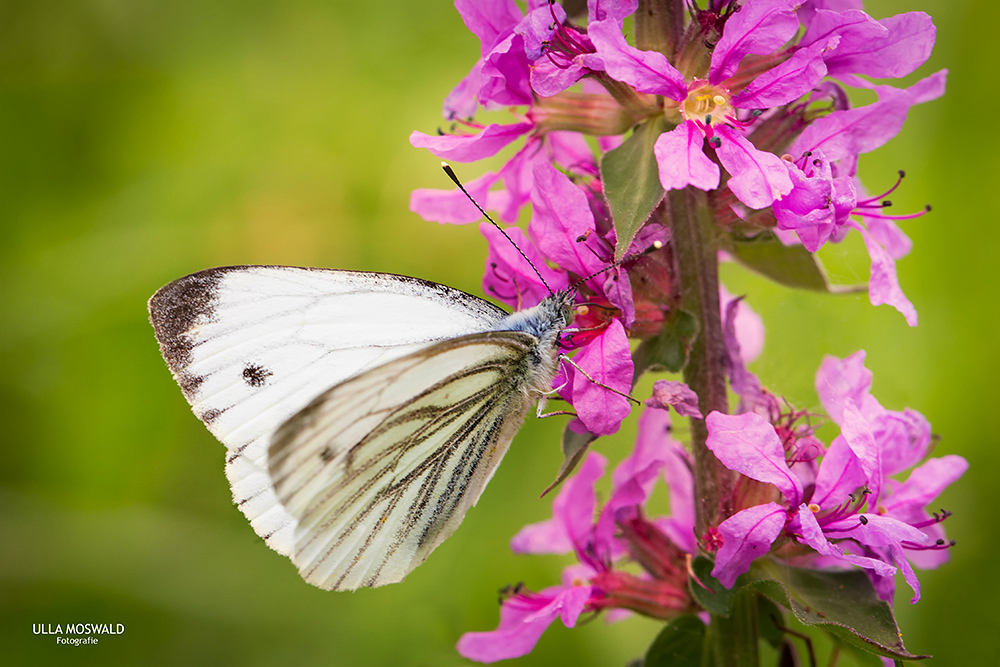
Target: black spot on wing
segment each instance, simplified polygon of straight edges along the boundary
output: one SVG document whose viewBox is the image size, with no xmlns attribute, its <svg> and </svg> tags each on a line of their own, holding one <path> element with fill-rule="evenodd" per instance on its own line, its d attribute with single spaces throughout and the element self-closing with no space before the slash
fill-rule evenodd
<svg viewBox="0 0 1000 667">
<path fill-rule="evenodd" d="M 206 410 L 197 416 L 206 424 L 210 424 L 214 422 L 224 412 L 221 410 L 212 408 Z"/>
<path fill-rule="evenodd" d="M 198 324 L 210 321 L 213 316 L 219 283 L 224 274 L 238 267 L 224 267 L 202 271 L 177 280 L 163 287 L 152 296 L 148 304 L 151 322 L 164 359 L 181 384 L 185 392 L 196 389 L 202 379 L 194 377 L 185 380 L 180 377 L 185 367 L 191 363 L 191 351 L 194 345 L 187 333 Z"/>
<path fill-rule="evenodd" d="M 268 378 L 274 374 L 265 368 L 255 364 L 249 364 L 243 369 L 242 376 L 245 382 L 250 386 L 256 388 L 263 386 Z"/>
</svg>

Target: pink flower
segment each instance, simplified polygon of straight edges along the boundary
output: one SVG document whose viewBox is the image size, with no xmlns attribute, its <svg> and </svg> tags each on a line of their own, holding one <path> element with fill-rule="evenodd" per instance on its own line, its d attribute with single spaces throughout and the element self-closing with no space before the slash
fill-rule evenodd
<svg viewBox="0 0 1000 667">
<path fill-rule="evenodd" d="M 957 455 L 934 459 L 913 470 L 907 482 L 895 481 L 888 476 L 907 469 L 922 458 L 929 443 L 929 425 L 917 413 L 885 411 L 870 394 L 871 374 L 863 365 L 863 351 L 843 360 L 827 357 L 817 376 L 817 389 L 832 420 L 841 426 L 841 435 L 836 438 L 816 468 L 796 466 L 806 458 L 815 461 L 822 449 L 809 430 L 793 429 L 780 420 L 777 426 L 760 414 L 749 412 L 735 417 L 714 412 L 705 420 L 710 434 L 706 443 L 724 465 L 754 482 L 737 484 L 737 489 L 756 489 L 754 499 L 771 488 L 770 502 L 736 503 L 741 509 L 717 527 L 722 540 L 712 574 L 729 588 L 755 559 L 768 553 L 782 534 L 822 556 L 866 568 L 882 598 L 891 599 L 893 592 L 892 575 L 899 569 L 915 593 L 912 602 L 919 600 L 920 586 L 911 564 L 932 568 L 944 561 L 948 546 L 940 523 L 949 513 L 929 515 L 924 508 L 947 485 L 962 475 L 968 464 Z M 799 552 L 786 548 L 782 550 L 800 556 Z"/>
</svg>

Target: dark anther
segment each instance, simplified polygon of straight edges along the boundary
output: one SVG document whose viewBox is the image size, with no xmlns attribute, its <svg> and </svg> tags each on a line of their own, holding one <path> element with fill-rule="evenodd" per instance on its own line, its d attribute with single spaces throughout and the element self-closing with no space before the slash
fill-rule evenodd
<svg viewBox="0 0 1000 667">
<path fill-rule="evenodd" d="M 936 542 L 936 544 L 940 546 L 945 544 L 945 540 L 943 538 L 939 538 Z"/>
<path fill-rule="evenodd" d="M 807 151 L 803 153 L 803 157 L 809 157 L 812 155 L 812 151 Z"/>
<path fill-rule="evenodd" d="M 932 209 L 931 205 L 927 204 L 926 206 L 925 204 L 925 211 L 929 213 Z"/>
<path fill-rule="evenodd" d="M 756 109 L 751 112 L 751 116 L 756 117 L 757 117 L 763 114 L 765 110 L 763 109 Z"/>
<path fill-rule="evenodd" d="M 581 235 L 576 238 L 576 242 L 580 243 L 586 241 L 587 235 L 586 234 L 582 235 Z"/>
<path fill-rule="evenodd" d="M 859 520 L 863 526 L 868 524 L 868 519 L 863 515 L 859 515 Z"/>
<path fill-rule="evenodd" d="M 446 134 L 440 126 L 437 129 L 437 133 L 439 136 L 443 136 Z"/>
<path fill-rule="evenodd" d="M 899 178 L 904 178 L 906 174 L 905 175 L 905 171 L 901 169 L 901 170 L 898 171 Z"/>
<path fill-rule="evenodd" d="M 712 116 L 713 115 L 709 114 L 705 116 L 705 124 L 707 125 L 711 125 L 712 120 Z"/>
<path fill-rule="evenodd" d="M 815 166 L 821 166 L 822 164 L 822 160 L 819 158 L 817 158 L 813 160 L 814 167 Z"/>
<path fill-rule="evenodd" d="M 881 204 L 883 208 L 886 208 L 892 206 L 892 201 L 890 200 L 883 200 Z"/>
<path fill-rule="evenodd" d="M 709 140 L 709 144 L 714 148 L 718 148 L 720 147 L 722 142 L 720 138 L 716 136 L 717 137 L 713 137 Z"/>
</svg>

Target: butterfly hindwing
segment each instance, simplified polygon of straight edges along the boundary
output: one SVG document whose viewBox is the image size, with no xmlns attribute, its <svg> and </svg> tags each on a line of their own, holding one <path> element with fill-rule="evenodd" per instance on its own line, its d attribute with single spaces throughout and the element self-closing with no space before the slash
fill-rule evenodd
<svg viewBox="0 0 1000 667">
<path fill-rule="evenodd" d="M 278 430 L 269 453 L 270 472 L 279 500 L 297 521 L 292 558 L 307 581 L 322 588 L 343 590 L 398 582 L 458 527 L 468 508 L 475 504 L 521 423 L 531 401 L 528 388 L 537 369 L 532 360 L 539 341 L 529 333 L 496 331 L 469 335 L 440 342 L 355 377 L 325 392 Z"/>
<path fill-rule="evenodd" d="M 256 530 L 277 551 L 290 555 L 294 546 L 294 518 L 278 503 L 267 468 L 267 448 L 275 431 L 319 395 L 336 384 L 437 341 L 493 328 L 507 313 L 477 297 L 428 281 L 387 274 L 272 266 L 240 266 L 211 269 L 187 276 L 162 288 L 149 301 L 150 316 L 164 357 L 195 413 L 228 448 L 226 471 L 235 501 Z"/>
</svg>

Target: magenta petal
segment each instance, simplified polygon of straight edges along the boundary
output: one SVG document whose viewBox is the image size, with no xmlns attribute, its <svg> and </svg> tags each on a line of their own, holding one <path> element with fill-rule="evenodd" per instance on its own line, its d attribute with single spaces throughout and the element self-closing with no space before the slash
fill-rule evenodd
<svg viewBox="0 0 1000 667">
<path fill-rule="evenodd" d="M 625 40 L 620 22 L 613 20 L 604 20 L 588 25 L 588 34 L 594 45 L 607 73 L 614 79 L 630 85 L 640 92 L 663 95 L 677 101 L 685 100 L 687 93 L 687 86 L 683 75 L 671 65 L 663 54 L 655 51 L 643 51 L 629 45 Z"/>
<path fill-rule="evenodd" d="M 479 105 L 479 92 L 486 79 L 481 69 L 482 61 L 477 61 L 468 75 L 462 79 L 444 100 L 442 114 L 446 119 L 451 120 L 458 118 L 467 119 L 473 117 Z"/>
<path fill-rule="evenodd" d="M 882 468 L 884 475 L 893 475 L 910 468 L 923 460 L 931 443 L 932 436 L 930 423 L 921 413 L 907 408 L 900 412 L 887 410 L 881 407 L 875 399 L 869 396 L 862 411 L 872 424 L 873 431 L 881 449 Z"/>
<path fill-rule="evenodd" d="M 632 454 L 617 466 L 612 476 L 612 487 L 617 488 L 622 486 L 631 478 L 652 463 L 666 461 L 673 458 L 670 446 L 676 442 L 672 439 L 669 414 L 663 410 L 643 409 L 639 419 L 637 436 Z"/>
<path fill-rule="evenodd" d="M 811 502 L 819 505 L 821 509 L 830 509 L 846 501 L 849 495 L 867 483 L 868 478 L 858 458 L 844 437 L 838 436 L 830 446 L 824 456 L 816 476 L 815 487 Z"/>
<path fill-rule="evenodd" d="M 530 75 L 530 83 L 532 90 L 541 97 L 551 97 L 565 90 L 577 82 L 580 78 L 589 73 L 589 69 L 584 66 L 583 58 L 575 58 L 568 66 L 562 67 L 558 66 L 553 62 L 544 56 L 532 64 Z"/>
<path fill-rule="evenodd" d="M 462 191 L 457 188 L 449 190 L 418 188 L 411 193 L 410 210 L 421 216 L 424 220 L 447 224 L 465 224 L 481 220 L 483 215 Z M 489 172 L 475 179 L 464 183 L 467 191 L 476 201 L 487 202 L 490 189 L 499 179 L 499 174 Z"/>
<path fill-rule="evenodd" d="M 908 513 L 911 509 L 922 509 L 935 499 L 945 488 L 962 476 L 968 468 L 968 463 L 962 456 L 950 455 L 939 458 L 932 459 L 912 471 L 907 480 L 896 488 L 892 494 L 882 502 L 887 514 L 893 515 L 898 512 Z"/>
<path fill-rule="evenodd" d="M 455 0 L 455 6 L 467 28 L 481 40 L 481 56 L 485 57 L 492 49 L 495 44 L 522 19 L 523 15 L 520 9 L 513 0 Z"/>
<path fill-rule="evenodd" d="M 490 223 L 480 223 L 480 231 L 489 242 L 489 246 L 483 285 L 484 291 L 504 301 L 513 308 L 522 309 L 534 306 L 550 295 L 550 289 L 554 291 L 565 289 L 568 285 L 568 276 L 549 267 L 542 256 L 530 242 L 520 228 L 513 227 L 506 229 L 507 237 Z M 545 278 L 545 284 L 540 280 L 535 269 Z"/>
<path fill-rule="evenodd" d="M 926 61 L 932 52 L 936 35 L 936 29 L 930 16 L 922 12 L 909 12 L 877 21 L 859 11 L 843 12 L 818 11 L 804 42 L 808 43 L 814 35 L 836 35 L 840 37 L 840 42 L 827 59 L 828 72 L 834 76 L 844 74 L 861 74 L 877 78 L 899 78 L 911 73 Z"/>
<path fill-rule="evenodd" d="M 626 394 L 630 389 L 634 369 L 627 337 L 623 325 L 615 318 L 602 334 L 591 341 L 572 360 L 589 375 L 590 380 L 574 367 L 572 373 L 572 384 L 573 408 L 590 432 L 597 435 L 608 435 L 617 431 L 623 419 L 629 414 L 630 407 L 628 399 L 610 389 Z"/>
<path fill-rule="evenodd" d="M 913 305 L 906 297 L 899 285 L 894 260 L 867 231 L 862 229 L 858 226 L 871 259 L 871 273 L 869 281 L 869 297 L 871 304 L 876 306 L 884 304 L 890 305 L 900 312 L 911 327 L 917 326 L 918 320 L 918 315 Z"/>
<path fill-rule="evenodd" d="M 491 156 L 521 136 L 531 131 L 534 126 L 530 123 L 518 123 L 509 125 L 489 125 L 476 135 L 453 135 L 433 136 L 415 131 L 410 135 L 410 144 L 418 148 L 427 148 L 435 155 L 443 159 L 461 162 L 471 162 Z"/>
<path fill-rule="evenodd" d="M 871 236 L 877 241 L 894 260 L 903 259 L 912 249 L 912 242 L 906 234 L 901 231 L 894 221 L 887 219 L 865 217 L 865 223 Z"/>
<path fill-rule="evenodd" d="M 738 577 L 746 571 L 754 560 L 767 554 L 786 523 L 786 512 L 782 506 L 774 502 L 755 506 L 739 512 L 722 522 L 718 527 L 724 541 L 717 553 L 712 574 L 727 588 L 731 588 Z"/>
<path fill-rule="evenodd" d="M 760 75 L 732 99 L 732 104 L 739 108 L 750 109 L 764 109 L 785 104 L 797 99 L 812 90 L 828 72 L 822 56 L 827 49 L 826 43 L 818 43 L 812 46 L 799 50 L 788 60 Z"/>
<path fill-rule="evenodd" d="M 739 349 L 739 358 L 746 364 L 755 360 L 762 352 L 765 339 L 765 328 L 761 316 L 752 309 L 746 301 L 741 298 L 736 306 L 732 316 L 733 332 L 733 341 Z M 724 321 L 728 318 L 729 304 L 735 299 L 720 283 L 720 305 Z M 729 344 L 727 332 L 727 345 Z"/>
<path fill-rule="evenodd" d="M 480 662 L 488 663 L 523 656 L 531 652 L 544 632 L 561 612 L 561 605 L 555 604 L 557 594 L 563 591 L 563 587 L 553 587 L 536 594 L 515 596 L 503 602 L 500 612 L 500 623 L 495 631 L 465 633 L 460 639 L 456 647 L 458 652 L 466 658 Z M 540 613 L 544 608 L 545 614 Z"/>
<path fill-rule="evenodd" d="M 680 416 L 692 417 L 700 419 L 705 419 L 699 410 L 698 397 L 690 387 L 682 382 L 677 381 L 657 380 L 654 384 L 651 398 L 646 401 L 646 405 L 661 408 L 665 410 L 671 405 Z"/>
<path fill-rule="evenodd" d="M 783 446 L 773 426 L 763 417 L 755 413 L 747 413 L 740 415 L 725 415 L 716 411 L 708 415 L 706 422 L 709 434 L 705 444 L 727 468 L 762 482 L 774 484 L 782 493 L 792 506 L 798 505 L 802 496 L 801 483 L 788 467 Z"/>
<path fill-rule="evenodd" d="M 585 193 L 566 176 L 546 162 L 537 162 L 533 168 L 534 188 L 530 195 L 534 210 L 528 231 L 544 255 L 564 269 L 581 276 L 588 276 L 603 269 L 606 265 L 587 246 L 587 242 L 577 242 L 578 238 L 591 236 L 595 230 L 594 219 Z"/>
<path fill-rule="evenodd" d="M 879 576 L 892 576 L 896 571 L 895 567 L 879 559 L 846 553 L 842 547 L 829 541 L 816 519 L 807 506 L 802 505 L 789 526 L 789 530 L 796 532 L 798 541 L 809 546 L 822 555 L 833 557 L 872 571 Z M 861 525 L 858 519 L 855 515 L 849 520 L 853 526 Z"/>
<path fill-rule="evenodd" d="M 658 164 L 660 181 L 665 190 L 680 189 L 692 185 L 703 190 L 712 190 L 719 186 L 720 178 L 720 169 L 704 152 L 704 136 L 695 123 L 686 121 L 669 132 L 660 135 L 654 146 L 654 153 Z"/>
<path fill-rule="evenodd" d="M 887 86 L 874 86 L 880 98 L 878 102 L 862 107 L 837 111 L 818 119 L 807 127 L 793 145 L 789 153 L 800 156 L 803 152 L 822 150 L 829 160 L 834 161 L 875 150 L 897 134 L 905 121 L 910 106 L 934 99 L 943 93 L 947 72 L 942 70 L 902 90 Z"/>
<path fill-rule="evenodd" d="M 610 19 L 620 22 L 625 18 L 635 13 L 638 4 L 637 0 L 587 0 L 588 14 L 588 21 L 592 23 L 605 20 Z"/>
<path fill-rule="evenodd" d="M 598 452 L 589 452 L 575 474 L 563 484 L 563 489 L 553 503 L 553 517 L 563 525 L 573 544 L 578 547 L 584 544 L 593 526 L 596 503 L 594 488 L 595 482 L 603 476 L 607 461 Z"/>
<path fill-rule="evenodd" d="M 866 353 L 863 349 L 841 360 L 829 355 L 825 357 L 816 375 L 815 387 L 825 411 L 836 424 L 841 424 L 844 407 L 848 399 L 856 405 L 862 405 L 871 388 L 873 373 L 864 366 Z"/>
<path fill-rule="evenodd" d="M 777 155 L 759 150 L 736 130 L 727 126 L 718 126 L 717 131 L 722 143 L 715 149 L 718 157 L 731 176 L 727 184 L 729 188 L 744 204 L 754 209 L 761 209 L 771 205 L 774 201 L 791 192 L 793 186 L 784 162 Z"/>
<path fill-rule="evenodd" d="M 722 36 L 712 52 L 709 80 L 714 86 L 733 74 L 745 56 L 753 54 L 768 54 L 778 49 L 794 36 L 800 24 L 794 10 L 801 4 L 801 0 L 756 0 L 744 3 L 726 22 Z"/>
<path fill-rule="evenodd" d="M 868 500 L 869 506 L 873 506 L 878 502 L 881 491 L 882 479 L 881 453 L 872 433 L 868 422 L 854 404 L 848 400 L 844 407 L 841 428 L 842 435 L 856 456 L 867 478 L 868 487 L 871 492 Z"/>
</svg>

